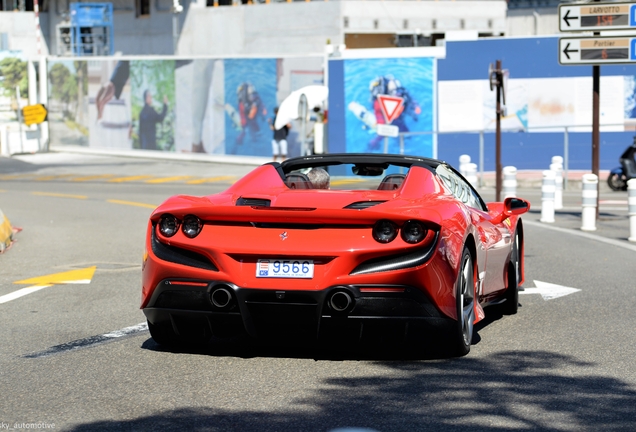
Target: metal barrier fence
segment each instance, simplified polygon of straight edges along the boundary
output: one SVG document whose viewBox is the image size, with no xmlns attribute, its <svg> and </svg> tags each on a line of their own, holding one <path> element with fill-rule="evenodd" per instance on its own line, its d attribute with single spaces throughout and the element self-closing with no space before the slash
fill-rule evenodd
<svg viewBox="0 0 636 432">
<path fill-rule="evenodd" d="M 590 161 L 591 159 L 591 125 L 570 125 L 566 126 L 536 127 L 525 130 L 502 130 L 502 134 L 516 133 L 520 132 L 533 133 L 561 133 L 563 137 L 562 140 L 563 162 L 563 188 L 567 188 L 567 183 L 570 159 L 570 133 L 590 133 Z M 479 153 L 479 160 L 478 164 L 479 174 L 479 185 L 482 186 L 484 177 L 484 165 L 485 157 L 484 153 L 485 143 L 485 134 L 494 134 L 495 130 L 473 130 L 469 131 L 463 131 L 443 132 L 435 131 L 403 132 L 399 133 L 400 154 L 404 154 L 404 139 L 413 136 L 432 135 L 435 137 L 442 135 L 447 135 L 470 134 L 478 135 Z M 601 132 L 633 132 L 626 130 L 620 131 L 616 130 L 604 131 L 603 129 L 608 127 L 615 128 L 619 127 L 624 128 L 624 123 L 618 124 L 601 124 Z M 385 136 L 384 145 L 384 153 L 388 153 L 389 142 L 389 138 Z M 550 165 L 550 159 L 552 155 L 546 155 L 546 166 Z M 434 158 L 438 157 L 436 146 L 434 146 Z M 537 167 L 538 170 L 544 167 Z"/>
</svg>

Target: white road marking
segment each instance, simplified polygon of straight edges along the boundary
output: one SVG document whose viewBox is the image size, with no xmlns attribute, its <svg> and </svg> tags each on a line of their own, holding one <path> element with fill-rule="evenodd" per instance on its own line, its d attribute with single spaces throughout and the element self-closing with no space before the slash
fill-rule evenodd
<svg viewBox="0 0 636 432">
<path fill-rule="evenodd" d="M 524 219 L 522 224 L 542 228 L 564 233 L 570 234 L 589 239 L 605 243 L 616 246 L 636 252 L 636 245 L 632 245 L 627 242 L 606 238 L 596 235 L 574 230 L 575 229 L 569 229 L 551 226 L 544 223 L 526 220 Z"/>
<path fill-rule="evenodd" d="M 540 294 L 544 300 L 549 300 L 565 296 L 581 291 L 580 289 L 568 287 L 550 283 L 534 280 L 535 288 L 524 288 L 524 291 L 520 291 L 519 294 L 527 295 L 530 294 Z"/>
<path fill-rule="evenodd" d="M 5 303 L 38 291 L 45 288 L 52 286 L 53 285 L 36 285 L 24 288 L 2 296 L 0 296 L 0 304 Z"/>
<path fill-rule="evenodd" d="M 46 350 L 22 356 L 25 358 L 38 358 L 45 357 L 56 354 L 100 345 L 123 337 L 133 335 L 147 331 L 148 327 L 146 322 L 142 322 L 142 323 L 96 336 L 89 337 L 54 346 Z"/>
</svg>

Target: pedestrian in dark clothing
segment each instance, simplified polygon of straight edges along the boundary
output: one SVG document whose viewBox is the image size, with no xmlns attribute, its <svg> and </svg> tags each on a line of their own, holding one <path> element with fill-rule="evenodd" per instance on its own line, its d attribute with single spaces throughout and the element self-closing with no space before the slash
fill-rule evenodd
<svg viewBox="0 0 636 432">
<path fill-rule="evenodd" d="M 158 113 L 152 105 L 152 96 L 149 90 L 144 90 L 144 98 L 145 104 L 140 114 L 139 121 L 139 136 L 141 149 L 145 149 L 156 150 L 156 123 L 162 123 L 167 113 L 167 96 L 164 95 L 162 112 Z"/>
</svg>

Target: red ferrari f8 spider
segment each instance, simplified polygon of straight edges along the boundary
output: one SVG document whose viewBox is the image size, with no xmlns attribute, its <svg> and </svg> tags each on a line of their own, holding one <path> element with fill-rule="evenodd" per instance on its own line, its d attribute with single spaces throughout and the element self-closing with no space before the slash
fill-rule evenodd
<svg viewBox="0 0 636 432">
<path fill-rule="evenodd" d="M 518 289 L 524 278 L 524 233 L 520 215 L 528 211 L 530 203 L 518 198 L 486 204 L 472 186 L 452 167 L 438 160 L 410 156 L 367 154 L 335 154 L 302 157 L 261 165 L 222 193 L 200 197 L 179 195 L 170 198 L 153 211 L 148 225 L 143 266 L 142 306 L 152 338 L 160 344 L 196 343 L 244 334 L 257 338 L 280 337 L 328 340 L 333 336 L 373 341 L 375 332 L 408 342 L 422 340 L 422 335 L 439 333 L 454 355 L 466 355 L 470 350 L 474 324 L 484 318 L 483 306 L 501 303 L 504 313 L 515 314 L 518 306 Z"/>
</svg>

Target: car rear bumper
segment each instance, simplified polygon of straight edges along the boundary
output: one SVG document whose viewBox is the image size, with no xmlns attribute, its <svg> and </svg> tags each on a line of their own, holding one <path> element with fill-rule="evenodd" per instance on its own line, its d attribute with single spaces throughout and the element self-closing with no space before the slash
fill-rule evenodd
<svg viewBox="0 0 636 432">
<path fill-rule="evenodd" d="M 259 338 L 315 338 L 335 336 L 346 336 L 350 338 L 364 338 L 368 330 L 392 329 L 394 336 L 407 338 L 410 333 L 422 333 L 422 328 L 432 330 L 451 325 L 454 321 L 442 315 L 423 292 L 411 286 L 361 285 L 349 285 L 335 286 L 319 291 L 299 291 L 244 288 L 222 281 L 179 280 L 171 279 L 160 282 L 143 312 L 151 323 L 156 324 L 170 322 L 177 333 L 182 333 L 184 328 L 190 328 L 193 321 L 208 327 L 212 335 L 219 337 L 229 337 L 244 334 Z"/>
</svg>

